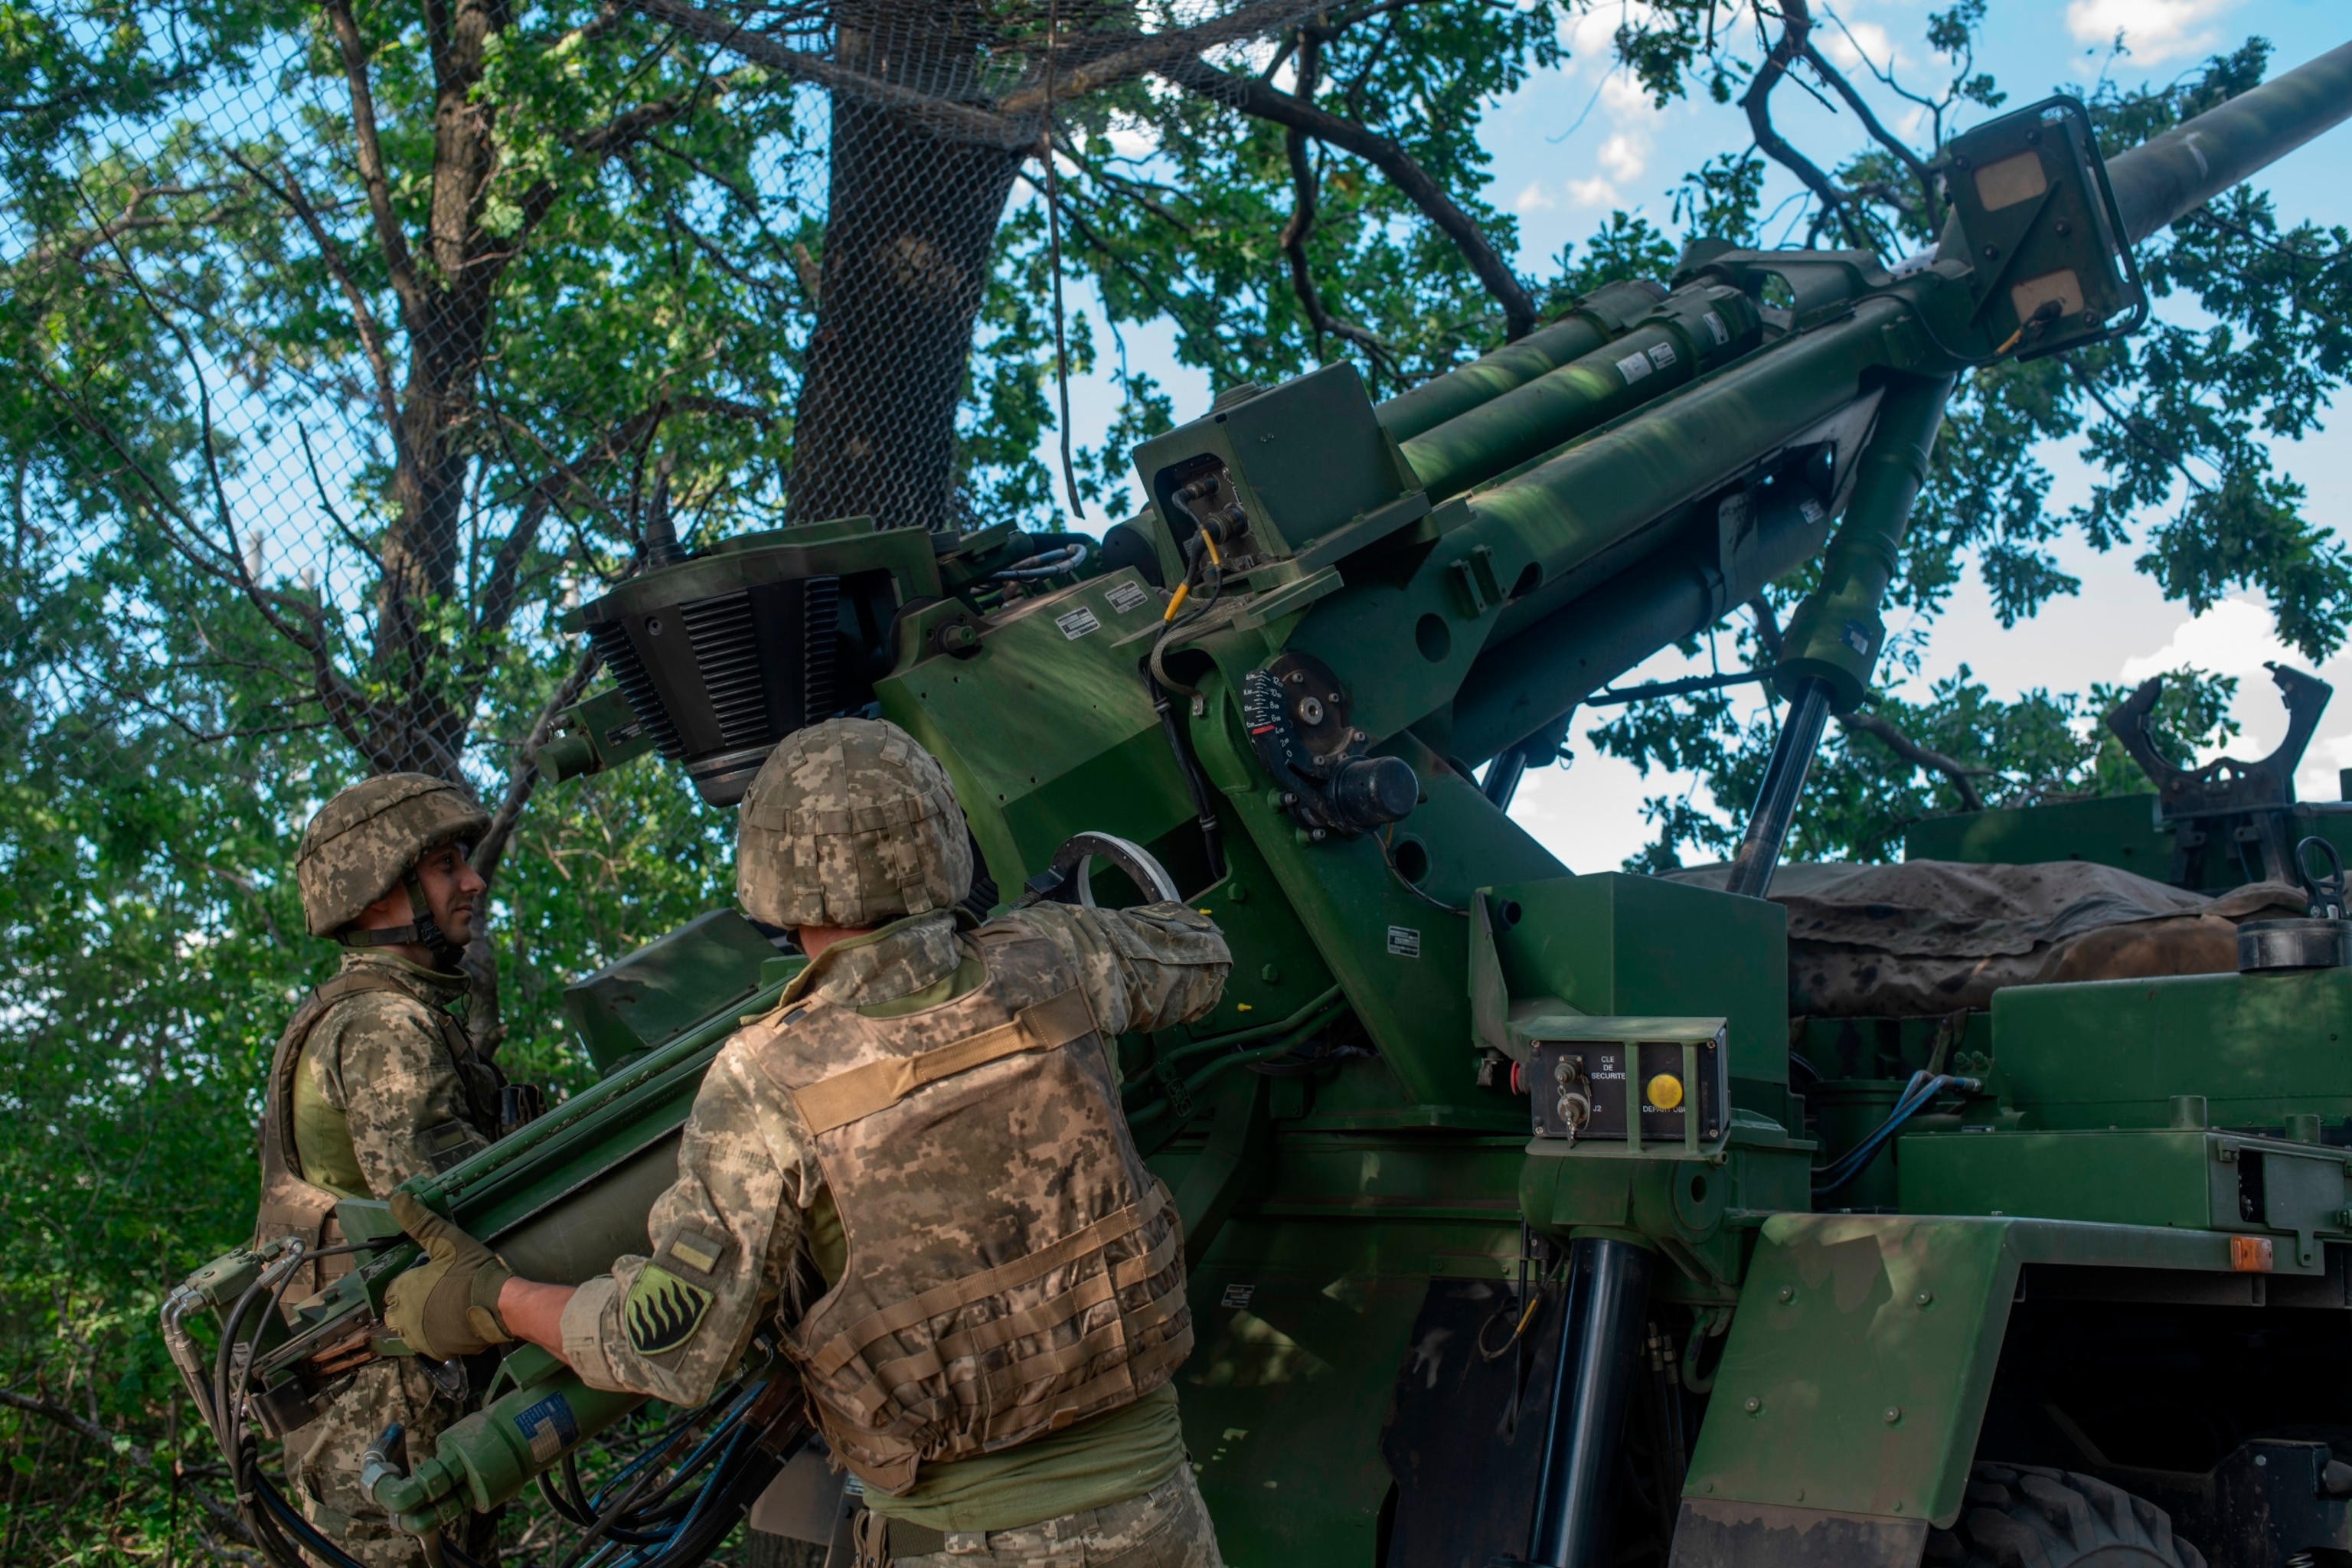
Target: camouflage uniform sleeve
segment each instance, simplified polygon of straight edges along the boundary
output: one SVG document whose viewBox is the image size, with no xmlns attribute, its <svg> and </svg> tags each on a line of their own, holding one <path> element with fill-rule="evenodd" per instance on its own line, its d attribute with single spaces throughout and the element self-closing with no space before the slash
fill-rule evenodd
<svg viewBox="0 0 2352 1568">
<path fill-rule="evenodd" d="M 672 1404 L 692 1406 L 707 1400 L 737 1363 L 766 1311 L 790 1287 L 803 1236 L 803 1214 L 823 1182 L 814 1150 L 796 1114 L 751 1060 L 744 1035 L 724 1047 L 705 1079 L 681 1136 L 677 1180 L 655 1205 L 648 1222 L 654 1257 L 623 1257 L 609 1274 L 583 1284 L 568 1303 L 561 1320 L 565 1358 L 592 1386 L 645 1393 Z"/>
<path fill-rule="evenodd" d="M 1054 942 L 1076 969 L 1082 987 L 1106 1037 L 1131 1031 L 1150 1031 L 1189 1022 L 1207 1013 L 1220 998 L 1233 961 L 1225 940 L 1208 916 L 1180 902 L 1162 902 L 1130 910 L 1092 910 L 1060 904 L 1037 904 L 1005 916 Z"/>
<path fill-rule="evenodd" d="M 335 1006 L 305 1049 L 324 1100 L 345 1117 L 357 1164 L 371 1194 L 382 1198 L 415 1175 L 444 1171 L 488 1144 L 488 1134 L 472 1124 L 457 1065 L 422 1003 L 396 994 L 375 993 L 352 996 Z"/>
</svg>

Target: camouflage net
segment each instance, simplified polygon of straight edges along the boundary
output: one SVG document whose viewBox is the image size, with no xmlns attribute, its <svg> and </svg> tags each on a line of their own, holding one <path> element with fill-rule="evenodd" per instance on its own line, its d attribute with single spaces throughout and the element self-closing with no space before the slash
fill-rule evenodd
<svg viewBox="0 0 2352 1568">
<path fill-rule="evenodd" d="M 982 418 L 970 371 L 976 323 L 1003 258 L 997 238 L 1025 163 L 1034 174 L 1058 113 L 1175 63 L 1235 48 L 1309 12 L 1298 0 L 945 0 L 698 7 L 678 0 L 546 0 L 431 43 L 433 8 L 363 10 L 329 0 L 278 33 L 166 73 L 40 143 L 19 116 L 0 185 L 0 330 L 24 378 L 0 409 L 16 519 L 15 598 L 32 618 L 70 600 L 100 559 L 139 563 L 82 653 L 12 671 L 47 717 L 79 703 L 225 739 L 315 720 L 316 705 L 370 769 L 461 777 L 485 705 L 512 649 L 547 658 L 562 609 L 677 548 L 749 528 L 856 515 L 929 531 L 981 522 L 960 468 L 960 430 Z M 220 647 L 221 595 L 259 616 L 249 647 Z M 235 661 L 257 677 L 262 712 L 213 679 Z M 554 695 L 569 699 L 593 676 L 584 664 Z"/>
<path fill-rule="evenodd" d="M 1292 0 L 1129 5 L 864 0 L 828 6 L 750 6 L 716 26 L 718 13 L 670 0 L 632 0 L 639 9 L 760 63 L 822 86 L 831 94 L 830 209 L 789 504 L 798 521 L 867 512 L 883 525 L 938 528 L 964 521 L 955 490 L 952 426 L 972 328 L 988 283 L 994 236 L 1018 171 L 1045 145 L 1057 108 L 1206 49 L 1282 27 L 1315 8 Z"/>
</svg>

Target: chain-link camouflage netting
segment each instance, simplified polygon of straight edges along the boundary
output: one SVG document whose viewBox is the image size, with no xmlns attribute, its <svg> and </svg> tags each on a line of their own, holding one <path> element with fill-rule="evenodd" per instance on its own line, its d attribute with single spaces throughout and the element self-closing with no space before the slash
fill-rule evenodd
<svg viewBox="0 0 2352 1568">
<path fill-rule="evenodd" d="M 13 195 L 1 251 L 24 382 L 9 400 L 18 560 L 28 587 L 114 551 L 179 568 L 117 584 L 111 635 L 94 637 L 65 677 L 183 718 L 188 662 L 240 656 L 288 677 L 278 704 L 312 698 L 372 765 L 455 774 L 509 644 L 678 537 L 853 514 L 929 530 L 973 522 L 958 453 L 972 416 L 968 363 L 1016 178 L 1039 159 L 1055 110 L 1178 59 L 1244 42 L 1305 12 L 1301 4 L 908 3 L 904 0 L 712 10 L 669 0 L 560 6 L 524 21 L 483 5 L 378 14 L 331 0 L 310 27 L 215 41 L 194 68 L 113 82 L 116 113 L 79 121 L 69 146 L 11 148 Z M 258 643 L 231 656 L 196 606 L 222 595 L 250 601 Z M 267 722 L 217 712 L 222 729 Z"/>
</svg>

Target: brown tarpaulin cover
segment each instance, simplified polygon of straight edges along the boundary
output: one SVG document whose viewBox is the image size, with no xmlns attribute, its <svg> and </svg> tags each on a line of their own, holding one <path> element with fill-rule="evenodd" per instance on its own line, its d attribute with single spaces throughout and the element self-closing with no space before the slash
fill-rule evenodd
<svg viewBox="0 0 2352 1568">
<path fill-rule="evenodd" d="M 2278 881 L 2252 884 L 2216 897 L 2189 892 L 2116 868 L 2078 862 L 2010 865 L 1915 861 L 1892 865 L 1785 865 L 1776 872 L 1769 897 L 1788 912 L 1790 1012 L 1802 1016 L 1940 1016 L 1960 1009 L 1989 1009 L 1993 991 L 2014 984 L 2235 971 L 2235 928 L 2240 921 L 2302 916 L 2308 907 L 2302 889 Z M 1672 879 L 1720 889 L 1729 868 L 1719 864 L 1669 873 Z"/>
</svg>

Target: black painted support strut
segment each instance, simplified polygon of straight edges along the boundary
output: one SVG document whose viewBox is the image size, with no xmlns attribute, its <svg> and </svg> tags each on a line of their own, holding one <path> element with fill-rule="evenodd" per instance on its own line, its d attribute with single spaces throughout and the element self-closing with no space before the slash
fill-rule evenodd
<svg viewBox="0 0 2352 1568">
<path fill-rule="evenodd" d="M 1600 1568 L 1612 1560 L 1617 1465 L 1643 1332 L 1650 1265 L 1650 1252 L 1628 1242 L 1587 1237 L 1570 1242 L 1569 1279 L 1539 1484 L 1528 1560 L 1545 1568 Z"/>
<path fill-rule="evenodd" d="M 1727 881 L 1726 890 L 1736 895 L 1765 899 L 1782 852 L 1811 764 L 1820 746 L 1832 705 L 1829 683 L 1816 677 L 1805 680 L 1796 695 L 1767 765 L 1765 776 Z"/>
</svg>

